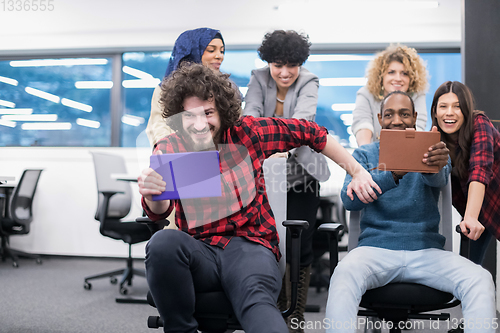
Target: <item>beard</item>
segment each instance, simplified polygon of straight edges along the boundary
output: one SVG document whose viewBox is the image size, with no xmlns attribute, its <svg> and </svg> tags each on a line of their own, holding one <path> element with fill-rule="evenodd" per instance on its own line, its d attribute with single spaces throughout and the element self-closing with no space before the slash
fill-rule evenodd
<svg viewBox="0 0 500 333">
<path fill-rule="evenodd" d="M 219 142 L 221 130 L 219 128 L 216 132 L 212 132 L 213 126 L 207 125 L 209 129 L 210 133 L 214 133 L 208 137 L 207 138 L 202 140 L 197 140 L 192 137 L 192 131 L 188 129 L 188 132 L 183 128 L 180 129 L 179 133 L 181 137 L 185 140 L 187 144 L 190 148 L 189 151 L 200 151 L 215 150 L 216 146 Z"/>
</svg>

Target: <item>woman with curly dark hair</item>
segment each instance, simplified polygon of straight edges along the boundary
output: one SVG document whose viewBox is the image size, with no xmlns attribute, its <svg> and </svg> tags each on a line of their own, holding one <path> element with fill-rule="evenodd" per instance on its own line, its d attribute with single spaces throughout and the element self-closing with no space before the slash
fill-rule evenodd
<svg viewBox="0 0 500 333">
<path fill-rule="evenodd" d="M 301 66 L 307 59 L 310 53 L 310 43 L 307 36 L 293 31 L 276 30 L 265 35 L 262 43 L 258 50 L 259 57 L 269 64 L 264 68 L 253 70 L 248 87 L 248 91 L 245 97 L 245 104 L 244 114 L 256 117 L 271 117 L 304 119 L 313 121 L 316 114 L 319 81 L 318 77 Z M 316 153 L 307 147 L 303 146 L 286 154 L 281 153 L 277 155 L 288 157 L 287 164 L 288 173 L 287 218 L 295 220 L 305 220 L 309 222 L 309 228 L 302 233 L 301 248 L 301 265 L 299 287 L 299 298 L 296 310 L 289 318 L 290 332 L 303 332 L 300 325 L 291 325 L 292 321 L 303 322 L 312 260 L 313 262 L 312 239 L 315 228 L 317 211 L 320 203 L 319 190 L 319 181 L 326 181 L 330 175 L 326 161 L 322 155 Z M 281 310 L 287 309 L 286 286 L 284 282 L 278 303 Z"/>
<path fill-rule="evenodd" d="M 453 205 L 462 216 L 461 229 L 470 239 L 475 240 L 471 245 L 470 259 L 480 265 L 492 236 L 500 240 L 500 197 L 499 193 L 500 183 L 500 134 L 483 112 L 475 110 L 474 99 L 472 93 L 468 87 L 457 81 L 447 81 L 436 90 L 431 107 L 431 114 L 433 125 L 438 127 L 444 141 L 449 149 L 453 167 L 452 172 L 452 179 Z"/>
</svg>

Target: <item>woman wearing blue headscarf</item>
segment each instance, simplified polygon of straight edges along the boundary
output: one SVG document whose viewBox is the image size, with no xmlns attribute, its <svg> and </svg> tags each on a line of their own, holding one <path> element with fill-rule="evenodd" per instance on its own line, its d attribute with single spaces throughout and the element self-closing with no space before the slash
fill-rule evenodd
<svg viewBox="0 0 500 333">
<path fill-rule="evenodd" d="M 200 28 L 192 30 L 188 30 L 182 33 L 177 39 L 174 46 L 165 75 L 165 79 L 184 62 L 200 63 L 214 70 L 218 71 L 224 58 L 225 49 L 225 45 L 220 31 L 208 28 Z M 149 140 L 151 145 L 155 145 L 157 141 L 173 132 L 167 125 L 162 116 L 162 108 L 159 101 L 161 90 L 160 86 L 157 86 L 154 91 L 151 104 L 151 112 L 146 131 Z"/>
</svg>

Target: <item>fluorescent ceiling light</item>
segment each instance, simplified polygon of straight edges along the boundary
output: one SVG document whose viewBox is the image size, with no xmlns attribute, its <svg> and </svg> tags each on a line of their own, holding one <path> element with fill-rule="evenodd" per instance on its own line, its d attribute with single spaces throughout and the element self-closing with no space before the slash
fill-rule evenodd
<svg viewBox="0 0 500 333">
<path fill-rule="evenodd" d="M 354 110 L 355 104 L 356 103 L 334 103 L 333 105 L 332 103 L 331 109 L 334 111 L 350 111 Z"/>
<path fill-rule="evenodd" d="M 25 123 L 20 126 L 24 130 L 70 130 L 72 126 L 71 123 L 67 122 L 53 123 L 48 122 L 46 123 Z"/>
<path fill-rule="evenodd" d="M 140 79 L 153 79 L 154 77 L 150 74 L 146 72 L 127 66 L 123 66 L 122 70 L 123 70 L 124 73 L 134 76 Z"/>
<path fill-rule="evenodd" d="M 0 82 L 1 82 L 15 86 L 19 85 L 18 84 L 18 81 L 14 79 L 1 76 L 0 77 Z"/>
<path fill-rule="evenodd" d="M 25 115 L 27 115 L 32 114 L 33 110 L 34 109 L 26 108 L 18 108 L 16 109 L 0 109 L 0 114 Z"/>
<path fill-rule="evenodd" d="M 86 119 L 81 118 L 77 118 L 76 121 L 76 122 L 78 125 L 87 127 L 96 128 L 96 129 L 100 127 L 100 122 Z"/>
<path fill-rule="evenodd" d="M 346 126 L 351 126 L 353 122 L 353 117 L 352 113 L 348 113 L 350 114 L 342 114 L 340 117 L 343 122 Z"/>
<path fill-rule="evenodd" d="M 121 121 L 125 124 L 133 126 L 137 126 L 136 127 L 144 123 L 145 121 L 145 119 L 141 117 L 130 115 L 123 115 L 121 119 Z"/>
<path fill-rule="evenodd" d="M 0 106 L 6 106 L 4 107 L 14 108 L 16 104 L 12 102 L 3 100 L 0 100 Z"/>
<path fill-rule="evenodd" d="M 0 125 L 13 128 L 16 127 L 16 123 L 11 121 L 5 120 L 1 120 L 0 118 Z"/>
<path fill-rule="evenodd" d="M 152 78 L 148 79 L 128 80 L 123 80 L 121 85 L 125 88 L 154 88 L 160 84 L 160 79 L 155 78 Z"/>
<path fill-rule="evenodd" d="M 78 89 L 109 89 L 113 87 L 113 82 L 111 81 L 76 81 L 74 86 Z"/>
<path fill-rule="evenodd" d="M 81 110 L 86 112 L 90 112 L 93 110 L 92 106 L 78 102 L 65 98 L 64 97 L 61 101 L 61 104 L 65 105 L 65 106 Z"/>
<path fill-rule="evenodd" d="M 58 114 L 31 114 L 29 115 L 5 115 L 1 116 L 2 121 L 3 120 L 18 121 L 57 121 L 58 116 L 56 115 Z"/>
<path fill-rule="evenodd" d="M 319 80 L 320 85 L 323 86 L 363 86 L 367 83 L 367 78 L 362 78 L 348 77 L 346 78 L 323 78 Z"/>
<path fill-rule="evenodd" d="M 55 103 L 59 103 L 60 99 L 61 98 L 57 96 L 40 90 L 29 87 L 26 87 L 25 90 L 27 93 L 35 96 L 41 98 L 51 101 Z"/>
<path fill-rule="evenodd" d="M 65 66 L 88 65 L 105 65 L 108 63 L 108 59 L 88 58 L 68 58 L 66 59 L 52 59 L 30 60 L 23 60 L 11 61 L 9 66 L 16 67 L 36 67 L 59 66 Z"/>
<path fill-rule="evenodd" d="M 306 60 L 309 62 L 317 62 L 338 61 L 370 61 L 375 58 L 374 57 L 373 55 L 358 55 L 338 54 L 317 54 L 313 55 L 310 55 L 308 59 Z"/>
</svg>

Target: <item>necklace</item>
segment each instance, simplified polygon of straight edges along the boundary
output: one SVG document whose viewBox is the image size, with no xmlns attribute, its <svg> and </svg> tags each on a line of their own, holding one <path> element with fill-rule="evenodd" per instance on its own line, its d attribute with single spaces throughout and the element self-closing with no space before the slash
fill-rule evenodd
<svg viewBox="0 0 500 333">
<path fill-rule="evenodd" d="M 284 103 L 285 101 L 286 100 L 282 100 L 277 97 L 276 96 L 277 101 L 281 103 Z"/>
</svg>

